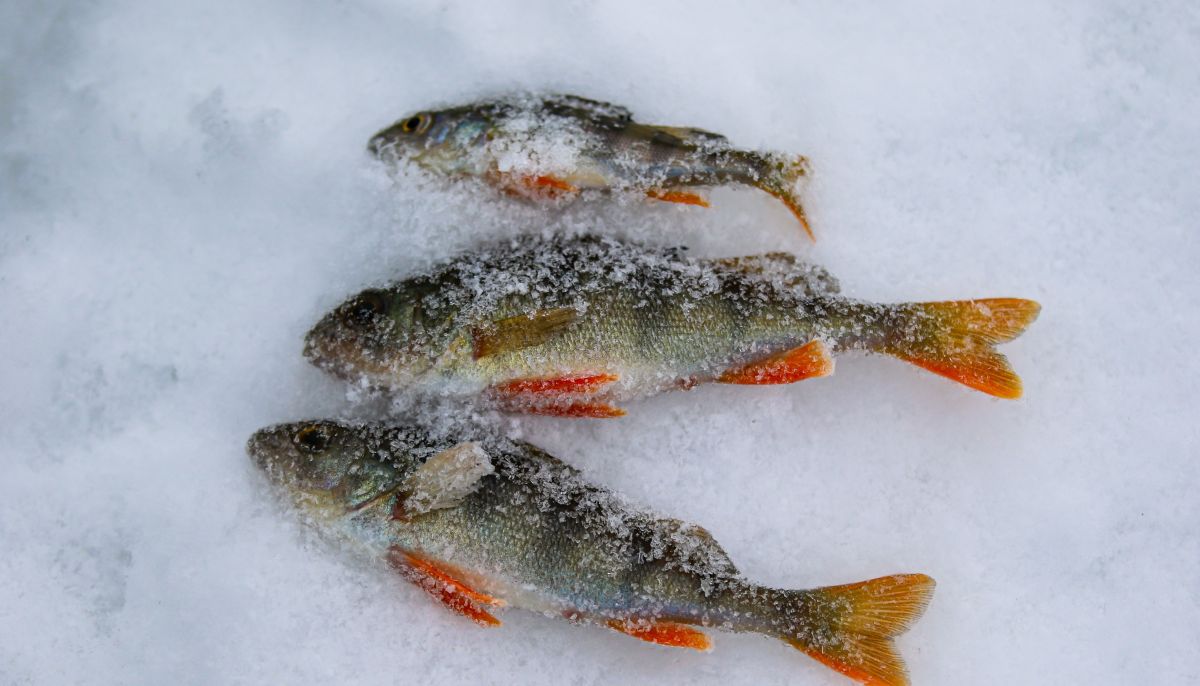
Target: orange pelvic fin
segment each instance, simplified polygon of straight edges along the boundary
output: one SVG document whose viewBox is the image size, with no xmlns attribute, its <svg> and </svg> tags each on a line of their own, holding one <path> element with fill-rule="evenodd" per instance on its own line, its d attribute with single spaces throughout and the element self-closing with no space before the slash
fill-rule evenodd
<svg viewBox="0 0 1200 686">
<path fill-rule="evenodd" d="M 425 590 L 450 610 L 462 615 L 483 626 L 498 626 L 502 623 L 488 612 L 479 606 L 483 605 L 501 607 L 505 605 L 504 601 L 475 591 L 457 578 L 462 573 L 449 566 L 433 561 L 414 553 L 394 547 L 389 553 L 388 562 L 405 577 Z"/>
<path fill-rule="evenodd" d="M 1041 306 L 1034 301 L 1011 298 L 994 298 L 975 300 L 937 302 L 908 305 L 905 315 L 915 336 L 903 331 L 884 345 L 882 351 L 970 387 L 1000 398 L 1015 399 L 1022 395 L 1022 383 L 1004 356 L 995 350 L 994 346 L 1019 336 L 1038 316 Z"/>
<path fill-rule="evenodd" d="M 823 588 L 798 594 L 806 597 L 808 621 L 822 624 L 820 632 L 802 631 L 791 637 L 784 637 L 787 642 L 829 667 L 861 683 L 873 686 L 905 686 L 909 683 L 905 663 L 896 651 L 892 638 L 903 633 L 921 616 L 931 599 L 935 584 L 930 577 L 920 574 L 890 576 L 848 585 Z"/>
<path fill-rule="evenodd" d="M 509 187 L 517 194 L 529 198 L 550 198 L 555 199 L 580 192 L 578 188 L 567 181 L 556 176 L 544 174 L 535 176 L 525 175 L 513 177 Z"/>
<path fill-rule="evenodd" d="M 578 192 L 578 188 L 572 184 L 558 177 L 551 175 L 539 175 L 525 178 L 526 185 L 536 189 L 544 189 L 552 193 L 557 193 L 568 194 Z"/>
<path fill-rule="evenodd" d="M 832 374 L 834 369 L 834 360 L 827 346 L 821 340 L 814 340 L 804 345 L 726 372 L 717 379 L 721 383 L 753 385 L 785 384 Z"/>
<path fill-rule="evenodd" d="M 683 624 L 665 621 L 643 621 L 609 620 L 606 625 L 615 630 L 641 640 L 666 646 L 688 648 L 703 651 L 711 651 L 711 641 L 707 634 Z"/>
<path fill-rule="evenodd" d="M 612 374 L 593 374 L 587 375 L 541 378 L 517 379 L 492 386 L 489 393 L 498 399 L 505 409 L 532 414 L 566 417 L 611 418 L 626 415 L 623 409 L 587 397 L 598 392 L 605 386 L 616 381 L 619 377 Z"/>
<path fill-rule="evenodd" d="M 521 174 L 510 172 L 493 171 L 489 177 L 498 187 L 510 194 L 533 199 L 554 199 L 579 192 L 579 188 L 562 178 L 552 175 Z"/>
<path fill-rule="evenodd" d="M 704 207 L 710 207 L 710 203 L 702 196 L 693 192 L 670 189 L 651 189 L 645 194 L 650 198 L 662 201 Z"/>
<path fill-rule="evenodd" d="M 518 379 L 502 383 L 492 388 L 503 396 L 537 395 L 557 396 L 567 394 L 589 394 L 597 391 L 604 386 L 616 381 L 618 377 L 612 374 L 594 374 L 586 375 L 558 377 Z"/>
</svg>

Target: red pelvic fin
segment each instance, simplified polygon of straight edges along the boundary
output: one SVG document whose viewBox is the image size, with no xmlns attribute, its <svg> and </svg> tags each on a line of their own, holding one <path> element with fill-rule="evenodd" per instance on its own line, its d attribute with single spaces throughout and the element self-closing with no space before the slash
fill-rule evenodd
<svg viewBox="0 0 1200 686">
<path fill-rule="evenodd" d="M 703 651 L 711 650 L 711 641 L 707 634 L 683 624 L 665 621 L 609 620 L 606 625 L 610 628 L 641 640 L 666 646 L 688 648 Z"/>
<path fill-rule="evenodd" d="M 693 192 L 670 189 L 651 189 L 645 194 L 650 198 L 662 201 L 704 207 L 710 207 L 710 203 L 702 196 Z"/>
<path fill-rule="evenodd" d="M 828 348 L 821 340 L 815 340 L 804 345 L 743 366 L 726 372 L 717 379 L 722 383 L 754 385 L 787 384 L 811 378 L 829 375 L 834 371 L 834 361 Z"/>
<path fill-rule="evenodd" d="M 496 171 L 491 174 L 491 178 L 497 186 L 510 194 L 533 199 L 554 199 L 579 192 L 579 188 L 562 178 L 552 175 L 538 175 Z"/>
<path fill-rule="evenodd" d="M 492 387 L 494 391 L 505 397 L 528 395 L 553 396 L 568 394 L 588 394 L 596 392 L 602 387 L 617 380 L 618 376 L 611 374 L 595 374 L 589 375 L 540 378 L 525 378 L 501 383 Z"/>
<path fill-rule="evenodd" d="M 540 175 L 532 177 L 526 177 L 526 184 L 538 189 L 545 189 L 551 192 L 568 193 L 574 193 L 580 191 L 577 187 L 558 177 L 550 175 Z"/>
<path fill-rule="evenodd" d="M 389 553 L 388 562 L 405 577 L 422 588 L 439 601 L 448 609 L 462 615 L 483 626 L 498 626 L 502 623 L 488 612 L 479 606 L 484 605 L 500 607 L 505 605 L 504 601 L 473 590 L 457 578 L 462 573 L 447 565 L 433 561 L 414 553 L 394 547 Z"/>
<path fill-rule="evenodd" d="M 607 418 L 623 416 L 625 411 L 602 401 L 594 400 L 587 397 L 599 392 L 603 387 L 616 381 L 619 377 L 612 374 L 594 374 L 590 375 L 519 379 L 495 385 L 490 390 L 504 408 L 511 411 L 553 416 L 572 417 Z"/>
</svg>

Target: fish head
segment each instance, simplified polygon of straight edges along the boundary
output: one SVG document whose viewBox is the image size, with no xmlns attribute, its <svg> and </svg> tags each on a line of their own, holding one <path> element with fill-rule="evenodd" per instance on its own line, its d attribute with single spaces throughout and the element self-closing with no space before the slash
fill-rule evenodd
<svg viewBox="0 0 1200 686">
<path fill-rule="evenodd" d="M 452 317 L 441 314 L 442 308 L 435 307 L 430 284 L 420 279 L 412 279 L 388 288 L 367 289 L 347 300 L 322 318 L 306 335 L 304 355 L 317 366 L 341 378 L 351 381 L 365 380 L 372 384 L 397 387 L 430 370 L 446 345 L 446 335 L 453 325 Z"/>
<path fill-rule="evenodd" d="M 394 490 L 416 463 L 399 458 L 408 452 L 395 450 L 395 440 L 385 431 L 371 426 L 356 426 L 327 421 L 308 421 L 276 425 L 258 431 L 248 441 L 247 452 L 277 490 L 298 507 L 315 515 L 331 518 L 358 511 Z"/>
<path fill-rule="evenodd" d="M 497 134 L 498 122 L 504 112 L 495 102 L 439 110 L 430 110 L 410 114 L 375 135 L 368 144 L 368 150 L 376 157 L 385 162 L 411 161 L 423 168 L 447 175 L 481 173 L 486 170 L 487 162 L 481 152 Z"/>
</svg>

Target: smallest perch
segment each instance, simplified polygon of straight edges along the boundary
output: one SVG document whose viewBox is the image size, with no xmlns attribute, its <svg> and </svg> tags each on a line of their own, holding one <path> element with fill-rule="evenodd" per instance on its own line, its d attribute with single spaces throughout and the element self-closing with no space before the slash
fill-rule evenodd
<svg viewBox="0 0 1200 686">
<path fill-rule="evenodd" d="M 386 162 L 410 161 L 424 169 L 446 177 L 477 177 L 509 193 L 534 200 L 550 200 L 576 196 L 585 191 L 625 191 L 668 202 L 709 207 L 708 201 L 693 188 L 735 184 L 756 187 L 783 201 L 810 237 L 814 236 L 796 191 L 797 182 L 810 172 L 805 157 L 734 148 L 724 136 L 696 128 L 644 124 L 633 120 L 632 113 L 624 107 L 571 95 L 518 95 L 444 109 L 413 113 L 373 136 L 368 147 L 372 154 Z"/>
</svg>

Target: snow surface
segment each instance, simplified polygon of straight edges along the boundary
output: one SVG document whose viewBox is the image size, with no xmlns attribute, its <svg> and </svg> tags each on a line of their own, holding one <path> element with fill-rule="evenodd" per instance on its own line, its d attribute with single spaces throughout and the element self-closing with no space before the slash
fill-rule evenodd
<svg viewBox="0 0 1200 686">
<path fill-rule="evenodd" d="M 278 420 L 359 414 L 342 385 L 301 358 L 301 336 L 319 316 L 354 291 L 492 238 L 549 226 L 689 245 L 698 256 L 791 249 L 830 268 L 849 295 L 886 301 L 1022 295 L 1044 303 L 1041 320 L 1005 350 L 1027 383 L 1024 401 L 997 401 L 887 358 L 842 358 L 836 376 L 787 387 L 707 387 L 639 402 L 623 420 L 509 419 L 508 426 L 636 502 L 709 528 L 751 579 L 797 588 L 920 570 L 940 582 L 929 612 L 900 643 L 916 684 L 1200 683 L 1200 467 L 1198 463 L 1200 193 L 1200 11 L 1193 2 L 793 3 L 735 11 L 729 3 L 523 3 L 63 2 L 44 0 L 0 4 L 0 457 L 0 684 L 560 683 L 841 684 L 850 682 L 773 639 L 721 633 L 709 655 L 645 645 L 615 633 L 509 611 L 500 630 L 481 630 L 435 606 L 419 591 L 317 545 L 271 498 L 243 451 L 250 432 Z M 807 153 L 816 173 L 806 197 L 819 242 L 811 246 L 781 204 L 757 191 L 717 190 L 711 210 L 644 203 L 574 205 L 549 212 L 468 189 L 392 181 L 364 152 L 372 133 L 414 110 L 534 87 L 623 103 L 644 121 L 706 127 L 741 145 Z"/>
</svg>

